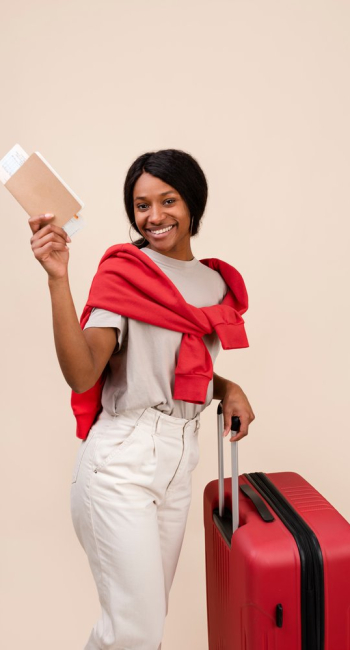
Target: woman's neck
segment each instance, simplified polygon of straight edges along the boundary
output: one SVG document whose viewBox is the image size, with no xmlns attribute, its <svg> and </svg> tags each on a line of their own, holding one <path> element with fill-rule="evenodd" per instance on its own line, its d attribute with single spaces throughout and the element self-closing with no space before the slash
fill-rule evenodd
<svg viewBox="0 0 350 650">
<path fill-rule="evenodd" d="M 183 249 L 177 250 L 172 249 L 168 251 L 166 250 L 161 250 L 152 246 L 148 244 L 145 248 L 150 249 L 160 254 L 171 258 L 180 260 L 185 261 L 190 261 L 194 259 L 194 255 L 193 254 L 190 246 Z"/>
</svg>

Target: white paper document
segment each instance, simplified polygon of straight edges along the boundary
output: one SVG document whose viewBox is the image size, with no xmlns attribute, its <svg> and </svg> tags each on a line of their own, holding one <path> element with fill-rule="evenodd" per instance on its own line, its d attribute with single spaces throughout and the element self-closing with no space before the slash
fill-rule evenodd
<svg viewBox="0 0 350 650">
<path fill-rule="evenodd" d="M 77 232 L 83 228 L 86 224 L 84 220 L 79 213 L 76 215 L 65 224 L 64 223 L 63 229 L 65 230 L 69 237 L 71 237 Z"/>
<path fill-rule="evenodd" d="M 0 162 L 0 181 L 5 184 L 11 177 L 21 166 L 25 162 L 29 156 L 22 148 L 19 144 L 15 144 L 11 149 L 2 159 Z"/>
</svg>

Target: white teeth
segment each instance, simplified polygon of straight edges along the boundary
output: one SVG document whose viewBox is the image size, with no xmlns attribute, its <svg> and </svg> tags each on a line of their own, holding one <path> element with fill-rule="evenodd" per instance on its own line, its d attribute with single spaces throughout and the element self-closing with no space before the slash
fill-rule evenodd
<svg viewBox="0 0 350 650">
<path fill-rule="evenodd" d="M 170 226 L 166 228 L 159 230 L 151 230 L 149 231 L 153 233 L 151 234 L 161 234 L 165 232 L 168 232 L 173 226 L 174 225 Z"/>
</svg>

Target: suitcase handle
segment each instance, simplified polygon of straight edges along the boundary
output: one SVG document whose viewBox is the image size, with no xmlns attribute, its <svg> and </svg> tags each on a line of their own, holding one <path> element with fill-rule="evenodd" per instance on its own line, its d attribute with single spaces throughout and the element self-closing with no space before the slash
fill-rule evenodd
<svg viewBox="0 0 350 650">
<path fill-rule="evenodd" d="M 224 468 L 223 445 L 223 406 L 221 400 L 217 409 L 218 450 L 219 500 L 219 516 L 222 517 L 224 510 Z M 231 442 L 231 464 L 232 486 L 232 534 L 238 528 L 239 522 L 239 508 L 238 503 L 239 499 L 238 484 L 238 453 L 237 442 Z M 231 432 L 235 434 L 239 432 L 240 426 L 240 421 L 239 417 L 233 415 L 231 422 Z"/>
<path fill-rule="evenodd" d="M 240 486 L 240 490 L 252 501 L 256 508 L 260 516 L 264 521 L 268 523 L 274 521 L 275 517 L 271 513 L 262 499 L 258 494 L 250 485 L 245 484 Z"/>
</svg>

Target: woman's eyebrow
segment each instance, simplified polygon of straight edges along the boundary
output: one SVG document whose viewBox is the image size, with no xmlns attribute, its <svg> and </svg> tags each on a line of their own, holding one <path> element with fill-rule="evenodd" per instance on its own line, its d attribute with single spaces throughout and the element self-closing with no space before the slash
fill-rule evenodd
<svg viewBox="0 0 350 650">
<path fill-rule="evenodd" d="M 160 196 L 164 196 L 168 194 L 175 194 L 175 192 L 173 191 L 165 191 L 167 192 L 160 193 L 159 197 Z M 139 200 L 143 200 L 147 198 L 146 196 L 138 196 L 136 197 L 135 197 L 134 201 Z"/>
</svg>

